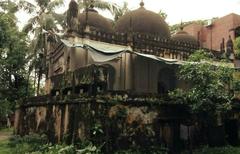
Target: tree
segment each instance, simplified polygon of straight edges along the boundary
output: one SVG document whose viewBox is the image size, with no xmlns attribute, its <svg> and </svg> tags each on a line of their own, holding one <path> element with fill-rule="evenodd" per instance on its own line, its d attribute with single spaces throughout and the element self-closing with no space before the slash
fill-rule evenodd
<svg viewBox="0 0 240 154">
<path fill-rule="evenodd" d="M 0 12 L 0 71 L 1 69 L 0 76 L 0 117 L 3 116 L 14 109 L 16 103 L 19 99 L 23 98 L 28 95 L 26 89 L 27 85 L 26 74 L 26 65 L 27 63 L 26 56 L 28 48 L 26 41 L 26 35 L 23 33 L 18 31 L 16 24 L 16 20 L 13 18 L 13 14 L 4 12 Z"/>
<path fill-rule="evenodd" d="M 89 7 L 92 4 L 90 3 L 94 4 L 94 7 L 101 10 L 106 11 L 108 11 L 113 15 L 115 23 L 121 16 L 123 16 L 126 12 L 130 11 L 128 7 L 128 3 L 124 1 L 123 5 L 122 7 L 116 4 L 117 3 L 108 2 L 101 0 L 94 0 L 96 1 L 90 0 L 78 0 L 79 5 L 79 9 L 82 10 Z"/>
<path fill-rule="evenodd" d="M 167 14 L 161 10 L 160 10 L 158 14 L 165 20 L 166 20 L 167 16 Z"/>
<path fill-rule="evenodd" d="M 206 121 L 210 124 L 214 124 L 213 121 L 215 121 L 217 116 L 222 114 L 231 109 L 231 103 L 230 105 L 232 95 L 230 91 L 230 84 L 232 77 L 233 69 L 228 67 L 223 64 L 225 63 L 216 64 L 212 61 L 209 54 L 203 51 L 197 51 L 191 55 L 188 61 L 181 66 L 180 66 L 178 75 L 179 79 L 189 82 L 191 86 L 187 91 L 181 91 L 181 94 L 191 108 L 193 113 L 197 115 L 200 120 Z"/>
<path fill-rule="evenodd" d="M 87 8 L 91 7 L 89 6 L 93 4 L 95 8 L 102 10 L 106 11 L 105 10 L 111 11 L 110 12 L 113 16 L 117 11 L 118 13 L 119 7 L 116 3 L 107 2 L 102 0 L 78 0 L 79 10 L 85 10 L 83 9 Z"/>
<path fill-rule="evenodd" d="M 235 56 L 236 59 L 240 59 L 240 37 L 237 37 L 234 42 Z"/>
<path fill-rule="evenodd" d="M 22 8 L 26 10 L 30 13 L 36 14 L 28 21 L 28 22 L 22 30 L 26 33 L 30 33 L 35 36 L 31 42 L 31 54 L 29 58 L 31 62 L 29 69 L 29 77 L 31 73 L 34 69 L 34 85 L 37 83 L 36 94 L 39 95 L 40 83 L 40 81 L 42 77 L 42 75 L 45 71 L 46 66 L 45 68 L 46 46 L 46 35 L 45 31 L 58 31 L 57 24 L 58 24 L 62 23 L 61 19 L 62 21 L 61 15 L 55 13 L 54 11 L 55 9 L 63 4 L 63 0 L 57 0 L 53 1 L 49 0 L 36 0 L 36 5 L 31 3 L 27 1 L 21 0 L 19 4 L 22 4 Z M 37 82 L 36 81 L 37 78 Z"/>
<path fill-rule="evenodd" d="M 125 1 L 122 7 L 118 7 L 118 9 L 113 10 L 112 13 L 114 17 L 114 20 L 115 22 L 121 17 L 125 14 L 130 11 L 128 7 L 128 3 L 126 2 Z"/>
</svg>

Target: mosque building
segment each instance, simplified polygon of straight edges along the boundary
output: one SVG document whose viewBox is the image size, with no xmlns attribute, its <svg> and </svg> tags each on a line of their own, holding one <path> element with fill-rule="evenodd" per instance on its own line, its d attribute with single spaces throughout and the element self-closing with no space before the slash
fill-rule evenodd
<svg viewBox="0 0 240 154">
<path fill-rule="evenodd" d="M 145 93 L 164 94 L 176 88 L 184 88 L 185 84 L 181 81 L 177 80 L 176 75 L 177 66 L 187 59 L 194 51 L 203 47 L 210 47 L 204 46 L 203 37 L 198 37 L 204 35 L 199 31 L 196 39 L 196 29 L 199 30 L 204 28 L 195 28 L 193 24 L 180 29 L 177 33 L 171 36 L 168 24 L 164 20 L 161 16 L 145 8 L 142 1 L 138 9 L 128 12 L 119 19 L 114 26 L 109 19 L 107 19 L 101 15 L 94 8 L 94 2 L 91 6 L 80 13 L 76 2 L 72 0 L 69 5 L 68 16 L 68 30 L 62 39 L 55 41 L 48 41 L 48 50 L 47 61 L 48 71 L 46 88 L 47 92 L 53 95 L 59 94 L 62 89 L 63 83 L 58 81 L 63 79 L 65 74 L 72 73 L 74 77 L 69 77 L 74 80 L 66 81 L 64 87 L 73 92 L 79 93 L 87 90 L 80 89 L 85 85 L 84 80 L 90 81 L 95 79 L 89 73 L 84 75 L 81 73 L 88 68 L 94 70 L 93 67 L 98 67 L 99 83 L 98 91 L 104 90 L 109 91 L 123 91 L 137 93 Z M 231 50 L 229 52 L 233 53 L 233 43 L 227 44 Z M 75 90 L 70 89 L 74 84 Z M 230 37 L 228 41 L 233 41 Z M 223 43 L 220 41 L 219 46 Z"/>
<path fill-rule="evenodd" d="M 183 142 L 187 146 L 201 143 L 193 141 L 204 140 L 195 128 L 202 128 L 192 118 L 187 107 L 183 104 L 172 103 L 167 100 L 163 103 L 159 98 L 164 98 L 168 92 L 177 88 L 186 89 L 190 84 L 186 81 L 182 81 L 177 78 L 178 67 L 184 63 L 190 55 L 200 49 L 204 49 L 212 54 L 213 59 L 217 62 L 221 58 L 226 57 L 230 60 L 229 64 L 233 67 L 233 41 L 239 33 L 238 16 L 233 14 L 219 19 L 206 26 L 192 24 L 181 28 L 172 37 L 168 25 L 160 15 L 146 9 L 141 1 L 139 8 L 128 12 L 118 19 L 115 23 L 99 14 L 93 3 L 81 13 L 76 0 L 71 0 L 67 14 L 67 29 L 65 34 L 60 37 L 49 31 L 47 38 L 47 47 L 46 64 L 47 68 L 45 89 L 47 95 L 29 98 L 16 110 L 15 126 L 16 134 L 24 135 L 30 132 L 40 133 L 45 132 L 49 138 L 59 142 L 67 136 L 71 143 L 78 139 L 83 141 L 92 137 L 91 131 L 97 124 L 101 125 L 103 136 L 98 137 L 100 144 L 104 143 L 107 150 L 121 149 L 125 145 L 130 146 L 130 142 L 142 146 L 152 146 L 152 144 L 165 145 L 175 153 L 179 151 L 178 144 Z M 239 120 L 235 117 L 234 129 L 230 128 L 229 134 L 239 142 L 238 134 Z M 211 133 L 217 139 L 213 141 L 220 141 L 227 134 L 219 135 L 223 129 L 222 125 Z M 190 138 L 191 133 L 196 135 Z"/>
</svg>

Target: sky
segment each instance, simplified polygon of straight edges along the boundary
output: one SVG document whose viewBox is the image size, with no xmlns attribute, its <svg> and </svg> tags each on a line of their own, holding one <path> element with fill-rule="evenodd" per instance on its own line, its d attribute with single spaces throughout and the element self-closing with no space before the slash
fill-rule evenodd
<svg viewBox="0 0 240 154">
<path fill-rule="evenodd" d="M 235 13 L 240 15 L 240 0 L 144 0 L 146 10 L 147 9 L 153 11 L 157 13 L 161 10 L 167 14 L 168 15 L 166 21 L 169 25 L 171 25 L 179 23 L 182 21 L 184 22 L 193 20 L 210 19 L 214 17 L 221 17 L 231 13 Z M 129 5 L 130 10 L 133 10 L 138 8 L 141 0 L 104 0 L 111 2 L 116 3 L 121 6 L 122 6 L 124 1 L 126 1 Z M 18 24 L 20 27 L 31 17 L 22 11 L 17 14 L 18 21 L 20 22 Z M 71 0 L 64 0 L 65 6 L 57 10 L 59 12 L 64 12 L 67 8 L 70 1 Z M 106 12 L 99 12 L 99 13 L 108 18 L 112 18 L 111 14 L 109 12 L 105 11 Z M 30 0 L 28 1 L 32 1 L 34 0 Z"/>
</svg>

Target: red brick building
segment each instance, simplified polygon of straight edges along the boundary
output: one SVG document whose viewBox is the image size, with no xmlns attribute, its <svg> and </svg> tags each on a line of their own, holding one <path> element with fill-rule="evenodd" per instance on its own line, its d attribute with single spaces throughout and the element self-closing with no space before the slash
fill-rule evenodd
<svg viewBox="0 0 240 154">
<path fill-rule="evenodd" d="M 194 23 L 184 27 L 184 31 L 185 31 L 196 38 L 199 42 L 201 47 L 219 51 L 224 50 L 222 49 L 226 50 L 227 45 L 226 45 L 230 35 L 233 41 L 236 37 L 240 36 L 239 32 L 240 26 L 240 15 L 238 15 L 233 13 L 228 15 L 227 15 L 218 19 L 214 21 L 209 21 L 207 25 L 203 25 Z"/>
</svg>

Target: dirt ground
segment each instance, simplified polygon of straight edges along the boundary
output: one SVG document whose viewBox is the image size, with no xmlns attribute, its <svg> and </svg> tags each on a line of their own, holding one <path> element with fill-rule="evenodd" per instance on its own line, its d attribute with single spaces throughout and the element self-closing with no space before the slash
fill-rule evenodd
<svg viewBox="0 0 240 154">
<path fill-rule="evenodd" d="M 8 130 L 3 129 L 5 130 L 0 130 L 0 141 L 6 140 L 7 139 L 11 137 L 12 133 L 12 131 L 7 129 Z"/>
</svg>

